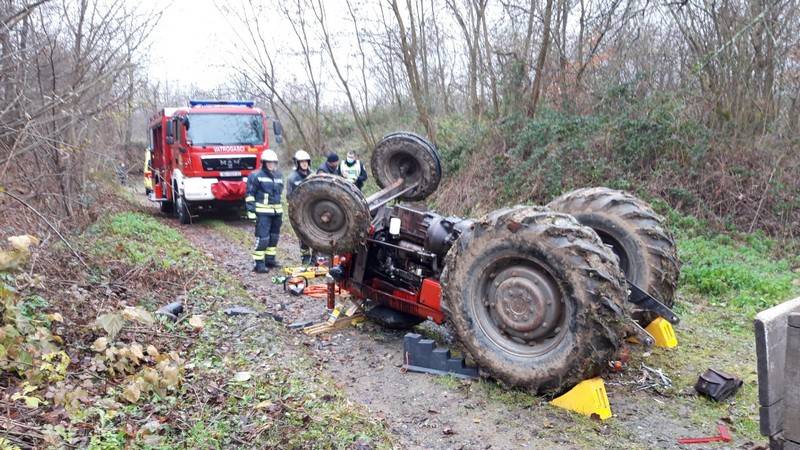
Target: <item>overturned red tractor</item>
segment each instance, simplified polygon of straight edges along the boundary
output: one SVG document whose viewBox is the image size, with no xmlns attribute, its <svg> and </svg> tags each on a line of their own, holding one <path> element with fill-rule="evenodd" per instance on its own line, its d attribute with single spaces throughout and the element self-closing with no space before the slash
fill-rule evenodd
<svg viewBox="0 0 800 450">
<path fill-rule="evenodd" d="M 368 198 L 344 179 L 327 175 L 311 176 L 297 187 L 289 203 L 289 216 L 295 231 L 309 246 L 320 252 L 341 255 L 340 264 L 330 270 L 337 283 L 370 308 L 390 308 L 403 314 L 411 325 L 428 319 L 438 323 L 450 321 L 460 341 L 484 372 L 507 384 L 542 393 L 556 393 L 598 373 L 617 357 L 627 337 L 632 336 L 649 346 L 654 340 L 641 326 L 660 316 L 674 324 L 679 320 L 671 310 L 679 269 L 674 241 L 664 229 L 661 218 L 645 203 L 627 193 L 605 188 L 580 189 L 557 198 L 546 207 L 520 206 L 499 209 L 477 220 L 443 216 L 424 209 L 397 203 L 392 200 L 421 201 L 435 191 L 441 178 L 441 164 L 435 147 L 422 137 L 411 133 L 388 134 L 374 150 L 370 165 L 381 190 Z"/>
</svg>

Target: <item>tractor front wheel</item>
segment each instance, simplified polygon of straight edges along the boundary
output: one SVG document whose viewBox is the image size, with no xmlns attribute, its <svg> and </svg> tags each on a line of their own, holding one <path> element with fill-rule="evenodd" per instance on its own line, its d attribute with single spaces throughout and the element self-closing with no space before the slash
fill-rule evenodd
<svg viewBox="0 0 800 450">
<path fill-rule="evenodd" d="M 598 373 L 615 357 L 624 335 L 624 304 L 626 297 L 625 281 L 616 257 L 592 230 L 579 224 L 574 218 L 540 208 L 519 206 L 497 211 L 476 222 L 474 228 L 460 237 L 448 253 L 442 278 L 444 306 L 460 340 L 482 369 L 507 385 L 522 387 L 534 392 L 549 394 L 561 392 Z"/>
<path fill-rule="evenodd" d="M 363 244 L 367 237 L 370 225 L 370 213 L 364 196 L 355 185 L 341 177 L 327 174 L 317 174 L 307 178 L 295 188 L 289 200 L 289 219 L 295 232 L 304 243 L 316 251 L 327 254 L 355 251 Z"/>
</svg>

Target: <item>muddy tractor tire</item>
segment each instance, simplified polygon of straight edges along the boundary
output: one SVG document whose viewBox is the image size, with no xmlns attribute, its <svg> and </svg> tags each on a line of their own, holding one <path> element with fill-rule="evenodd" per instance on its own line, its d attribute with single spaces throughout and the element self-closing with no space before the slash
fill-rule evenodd
<svg viewBox="0 0 800 450">
<path fill-rule="evenodd" d="M 618 259 L 590 228 L 582 226 L 571 216 L 549 211 L 543 208 L 518 206 L 495 211 L 477 222 L 471 231 L 461 235 L 447 254 L 442 279 L 444 306 L 460 340 L 481 368 L 503 383 L 543 394 L 555 394 L 565 391 L 581 381 L 597 374 L 616 356 L 626 332 L 624 328 L 626 292 L 625 280 L 618 264 Z"/>
<path fill-rule="evenodd" d="M 378 143 L 373 151 L 370 163 L 377 184 L 382 188 L 392 185 L 398 178 L 403 178 L 407 186 L 413 183 L 418 183 L 417 187 L 399 197 L 404 200 L 414 201 L 423 200 L 434 192 L 437 188 L 441 179 L 442 172 L 440 159 L 434 145 L 422 137 L 413 133 L 403 132 L 396 132 L 387 135 Z"/>
<path fill-rule="evenodd" d="M 340 177 L 327 174 L 317 174 L 308 178 L 295 188 L 289 201 L 289 218 L 293 228 L 301 240 L 316 251 L 328 254 L 354 251 L 365 241 L 370 227 L 370 213 L 364 196 L 355 185 Z"/>
<path fill-rule="evenodd" d="M 557 198 L 547 205 L 550 209 L 572 215 L 582 224 L 593 229 L 606 244 L 610 245 L 620 260 L 620 265 L 628 280 L 657 298 L 668 307 L 672 307 L 674 300 L 680 268 L 675 241 L 663 225 L 664 219 L 653 211 L 651 207 L 641 200 L 628 193 L 603 187 L 576 189 Z M 634 318 L 645 327 L 658 316 L 650 312 L 633 311 Z"/>
</svg>

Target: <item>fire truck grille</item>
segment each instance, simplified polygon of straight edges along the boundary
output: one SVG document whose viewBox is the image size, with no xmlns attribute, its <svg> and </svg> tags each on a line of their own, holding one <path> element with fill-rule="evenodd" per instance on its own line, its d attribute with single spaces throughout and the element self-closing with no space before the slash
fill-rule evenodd
<svg viewBox="0 0 800 450">
<path fill-rule="evenodd" d="M 256 168 L 256 156 L 248 156 L 246 157 L 214 158 L 207 158 L 202 160 L 203 169 L 207 171 L 221 171 L 244 170 L 251 170 Z"/>
</svg>

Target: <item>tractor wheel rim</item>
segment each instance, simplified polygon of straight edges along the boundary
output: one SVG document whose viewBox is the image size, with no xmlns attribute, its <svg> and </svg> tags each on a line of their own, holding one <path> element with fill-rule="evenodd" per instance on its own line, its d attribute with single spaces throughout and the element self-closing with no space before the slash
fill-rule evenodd
<svg viewBox="0 0 800 450">
<path fill-rule="evenodd" d="M 389 167 L 393 168 L 393 178 L 404 178 L 406 182 L 415 181 L 419 176 L 419 162 L 411 155 L 403 153 L 392 156 L 389 162 Z"/>
<path fill-rule="evenodd" d="M 543 266 L 532 260 L 506 259 L 496 261 L 488 266 L 478 280 L 481 304 L 476 309 L 478 324 L 493 343 L 511 353 L 521 356 L 534 356 L 547 353 L 565 337 L 568 327 L 564 326 L 570 311 L 557 282 L 550 272 Z"/>
<path fill-rule="evenodd" d="M 334 202 L 329 200 L 320 200 L 310 205 L 310 214 L 311 220 L 315 227 L 325 232 L 330 233 L 340 232 L 346 226 L 346 215 L 341 206 Z"/>
</svg>

